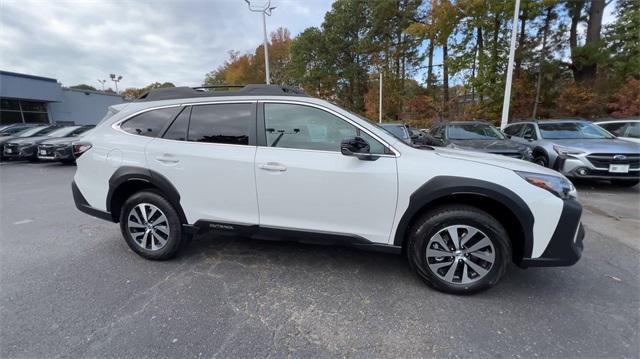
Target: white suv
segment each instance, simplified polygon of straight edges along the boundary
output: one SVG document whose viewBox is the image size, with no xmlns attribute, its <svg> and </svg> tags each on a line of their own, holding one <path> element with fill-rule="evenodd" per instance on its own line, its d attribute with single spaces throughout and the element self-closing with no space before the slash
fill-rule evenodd
<svg viewBox="0 0 640 359">
<path fill-rule="evenodd" d="M 433 288 L 452 293 L 473 293 L 496 285 L 511 261 L 522 267 L 571 265 L 580 258 L 584 233 L 580 222 L 581 210 L 572 183 L 557 172 L 524 161 L 493 155 L 446 148 L 414 148 L 364 119 L 330 103 L 307 96 L 293 89 L 275 86 L 249 85 L 236 92 L 208 92 L 185 88 L 154 90 L 135 102 L 113 106 L 104 120 L 80 142 L 73 145 L 78 165 L 72 186 L 76 206 L 85 213 L 118 223 L 131 250 L 148 259 L 170 259 L 197 229 L 246 237 L 347 245 L 406 254 L 412 268 Z"/>
</svg>

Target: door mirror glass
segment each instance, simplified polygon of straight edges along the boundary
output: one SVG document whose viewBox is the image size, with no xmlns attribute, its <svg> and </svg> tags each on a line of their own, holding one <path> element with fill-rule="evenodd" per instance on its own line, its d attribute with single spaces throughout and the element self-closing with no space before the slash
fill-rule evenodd
<svg viewBox="0 0 640 359">
<path fill-rule="evenodd" d="M 370 153 L 370 146 L 367 141 L 360 137 L 356 136 L 345 139 L 341 142 L 341 153 L 346 156 L 352 156 L 356 157 L 361 160 L 376 160 L 379 156 L 374 155 Z"/>
</svg>

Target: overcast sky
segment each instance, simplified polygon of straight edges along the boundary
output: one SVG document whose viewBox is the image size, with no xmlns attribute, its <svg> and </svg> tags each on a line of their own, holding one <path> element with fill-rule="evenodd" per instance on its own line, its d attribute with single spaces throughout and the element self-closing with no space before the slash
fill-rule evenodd
<svg viewBox="0 0 640 359">
<path fill-rule="evenodd" d="M 97 79 L 108 79 L 110 72 L 124 76 L 118 88 L 142 87 L 156 81 L 162 82 L 169 81 L 179 85 L 196 86 L 202 84 L 205 74 L 221 65 L 227 59 L 229 50 L 252 51 L 262 42 L 262 23 L 260 14 L 249 12 L 245 0 L 146 0 L 74 1 L 58 0 L 52 1 L 0 0 L 0 69 L 10 71 L 56 78 L 66 86 L 84 83 L 100 88 Z M 271 32 L 280 26 L 286 27 L 295 35 L 308 27 L 321 25 L 325 13 L 330 9 L 332 0 L 272 0 L 272 5 L 277 7 L 267 22 L 267 30 Z"/>
<path fill-rule="evenodd" d="M 177 85 L 196 86 L 201 85 L 206 73 L 215 69 L 227 60 L 229 51 L 252 52 L 262 41 L 262 24 L 260 14 L 249 12 L 244 0 L 105 0 L 83 1 L 53 0 L 0 0 L 0 69 L 55 78 L 67 86 L 85 83 L 100 89 L 97 79 L 108 79 L 110 72 L 123 76 L 118 89 L 145 86 L 153 82 L 172 82 Z M 272 0 L 272 5 L 277 7 L 267 24 L 269 33 L 280 26 L 288 28 L 294 36 L 309 26 L 319 26 L 331 6 L 332 0 Z M 610 23 L 615 2 L 606 7 L 604 23 Z M 423 70 L 414 75 L 420 81 L 424 80 Z M 440 63 L 441 52 L 437 48 L 435 62 Z M 455 76 L 449 80 L 455 84 L 459 79 Z M 257 3 L 265 0 L 251 0 Z"/>
</svg>

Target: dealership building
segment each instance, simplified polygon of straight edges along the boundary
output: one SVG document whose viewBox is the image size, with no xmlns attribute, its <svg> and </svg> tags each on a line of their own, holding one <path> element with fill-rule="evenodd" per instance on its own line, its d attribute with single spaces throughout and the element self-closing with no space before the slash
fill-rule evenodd
<svg viewBox="0 0 640 359">
<path fill-rule="evenodd" d="M 122 103 L 123 99 L 119 95 L 97 91 L 81 90 L 62 87 L 56 79 L 31 75 L 9 72 L 0 70 L 0 124 L 25 123 L 63 123 L 86 124 L 97 124 L 106 113 L 109 106 Z"/>
</svg>

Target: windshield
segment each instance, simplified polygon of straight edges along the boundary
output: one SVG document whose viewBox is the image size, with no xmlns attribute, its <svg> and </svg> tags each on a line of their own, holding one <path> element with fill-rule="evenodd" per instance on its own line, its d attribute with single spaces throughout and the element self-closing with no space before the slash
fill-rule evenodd
<svg viewBox="0 0 640 359">
<path fill-rule="evenodd" d="M 409 138 L 405 129 L 404 125 L 387 124 L 383 124 L 378 127 L 380 127 L 395 136 L 403 140 Z"/>
<path fill-rule="evenodd" d="M 448 138 L 452 140 L 493 140 L 497 139 L 501 140 L 505 139 L 504 135 L 494 127 L 488 124 L 471 123 L 467 124 L 450 124 L 448 127 Z"/>
<path fill-rule="evenodd" d="M 47 136 L 52 137 L 65 137 L 69 135 L 76 130 L 80 128 L 80 126 L 70 126 L 68 127 L 64 127 L 51 132 L 47 134 Z"/>
<path fill-rule="evenodd" d="M 603 129 L 593 124 L 582 122 L 558 122 L 556 123 L 542 123 L 538 125 L 541 133 L 541 136 L 546 139 L 611 139 L 615 137 Z"/>
<path fill-rule="evenodd" d="M 46 128 L 45 126 L 39 126 L 41 127 L 37 127 L 26 129 L 15 135 L 18 137 L 28 137 L 38 133 L 39 132 Z"/>
</svg>

